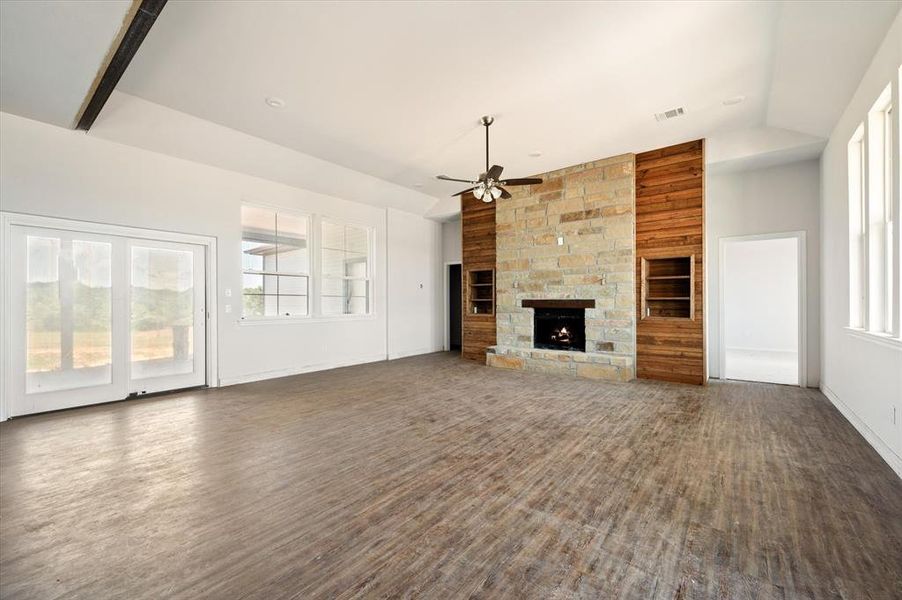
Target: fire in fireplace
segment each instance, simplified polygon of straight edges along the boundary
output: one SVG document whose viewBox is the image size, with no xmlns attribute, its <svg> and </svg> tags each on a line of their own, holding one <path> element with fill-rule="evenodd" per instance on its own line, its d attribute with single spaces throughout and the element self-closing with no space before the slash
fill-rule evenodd
<svg viewBox="0 0 902 600">
<path fill-rule="evenodd" d="M 534 348 L 564 350 L 585 352 L 585 308 L 540 308 L 536 307 L 534 311 Z"/>
</svg>

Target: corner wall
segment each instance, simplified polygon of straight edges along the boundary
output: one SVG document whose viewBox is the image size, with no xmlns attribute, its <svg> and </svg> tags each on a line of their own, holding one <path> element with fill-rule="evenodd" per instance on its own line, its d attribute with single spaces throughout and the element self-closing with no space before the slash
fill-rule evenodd
<svg viewBox="0 0 902 600">
<path fill-rule="evenodd" d="M 821 367 L 821 387 L 827 396 L 894 469 L 902 477 L 902 347 L 855 335 L 845 329 L 849 318 L 848 176 L 847 145 L 853 133 L 886 85 L 894 81 L 894 103 L 899 106 L 899 69 L 902 62 L 902 12 L 894 21 L 845 111 L 832 132 L 821 159 L 821 311 L 822 358 Z M 899 162 L 895 163 L 897 199 L 899 190 Z M 895 131 L 899 132 L 899 110 L 896 111 Z M 899 143 L 896 135 L 895 155 L 899 157 Z"/>
</svg>

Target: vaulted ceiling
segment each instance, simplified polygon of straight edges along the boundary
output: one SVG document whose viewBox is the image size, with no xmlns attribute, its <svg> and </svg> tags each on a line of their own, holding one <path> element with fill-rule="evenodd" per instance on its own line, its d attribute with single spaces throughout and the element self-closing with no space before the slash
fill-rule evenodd
<svg viewBox="0 0 902 600">
<path fill-rule="evenodd" d="M 554 2 L 386 2 L 298 3 L 281 2 L 169 3 L 119 87 L 125 92 L 405 186 L 417 186 L 436 197 L 455 192 L 458 186 L 433 180 L 435 173 L 474 176 L 483 170 L 482 134 L 477 122 L 481 114 L 494 114 L 492 158 L 511 174 L 527 175 L 626 151 L 640 151 L 683 140 L 766 126 L 827 138 L 900 5 L 892 2 Z M 686 107 L 685 117 L 658 123 L 653 114 L 678 106 Z M 284 99 L 284 108 L 274 110 L 264 103 L 266 96 Z M 723 100 L 745 95 L 741 104 L 723 105 Z"/>
<path fill-rule="evenodd" d="M 483 168 L 483 136 L 478 120 L 482 114 L 494 114 L 492 162 L 504 165 L 509 176 L 524 176 L 623 152 L 641 151 L 689 139 L 708 137 L 710 163 L 772 162 L 817 155 L 902 3 L 898 1 L 818 2 L 332 2 L 233 1 L 216 3 L 170 0 L 117 88 L 124 94 L 242 132 L 439 198 L 446 198 L 460 186 L 435 180 L 433 175 L 476 176 Z M 653 114 L 684 106 L 685 116 L 658 123 Z M 281 109 L 268 106 L 266 97 L 285 101 Z M 155 150 L 169 151 L 159 138 Z M 744 96 L 740 104 L 723 103 Z M 205 160 L 198 149 L 192 159 Z"/>
</svg>

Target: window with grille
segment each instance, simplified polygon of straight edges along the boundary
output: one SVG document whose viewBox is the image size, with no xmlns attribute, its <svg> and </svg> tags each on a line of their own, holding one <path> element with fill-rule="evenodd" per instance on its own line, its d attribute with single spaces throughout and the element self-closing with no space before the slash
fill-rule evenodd
<svg viewBox="0 0 902 600">
<path fill-rule="evenodd" d="M 242 206 L 241 212 L 242 232 L 243 307 L 242 316 L 246 319 L 277 317 L 300 317 L 309 315 L 310 258 L 309 217 L 302 214 L 268 208 L 252 206 Z"/>
</svg>

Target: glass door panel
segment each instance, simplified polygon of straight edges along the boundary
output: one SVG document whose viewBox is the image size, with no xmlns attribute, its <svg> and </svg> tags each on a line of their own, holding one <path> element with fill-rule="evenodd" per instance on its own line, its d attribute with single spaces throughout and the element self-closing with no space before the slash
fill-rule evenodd
<svg viewBox="0 0 902 600">
<path fill-rule="evenodd" d="M 26 394 L 109 384 L 112 380 L 112 243 L 72 239 L 52 238 L 28 235 L 26 239 L 27 255 L 26 300 L 26 335 L 27 341 Z"/>
<path fill-rule="evenodd" d="M 129 333 L 130 391 L 141 393 L 201 385 L 205 384 L 205 328 L 204 259 L 203 248 L 194 245 L 133 240 L 130 245 L 130 329 Z"/>
<path fill-rule="evenodd" d="M 13 363 L 11 415 L 39 412 L 115 399 L 124 387 L 124 377 L 121 382 L 114 371 L 114 323 L 117 312 L 113 304 L 114 263 L 121 240 L 74 232 L 16 226 L 11 229 L 11 255 L 10 271 L 12 282 L 10 309 L 14 315 L 12 332 Z"/>
</svg>

